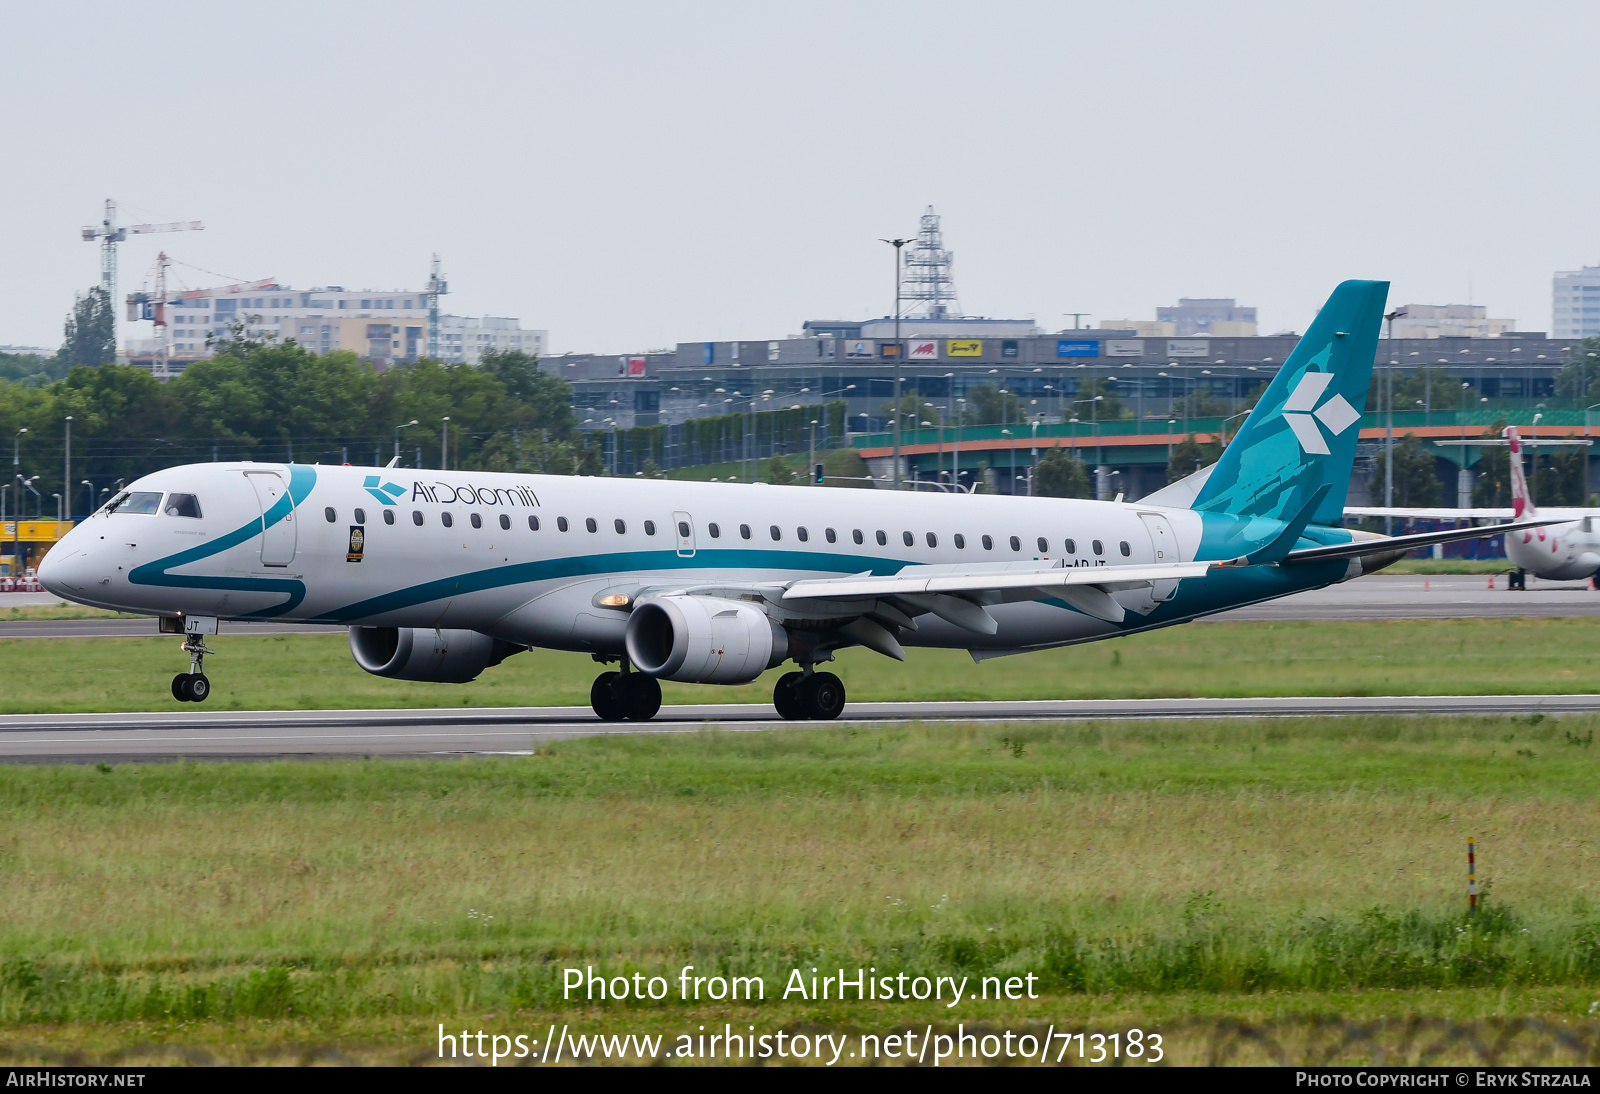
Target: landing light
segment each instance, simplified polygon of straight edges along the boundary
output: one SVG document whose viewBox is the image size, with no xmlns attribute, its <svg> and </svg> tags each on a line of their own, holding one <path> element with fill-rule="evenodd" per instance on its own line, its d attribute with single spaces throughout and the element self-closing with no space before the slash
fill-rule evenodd
<svg viewBox="0 0 1600 1094">
<path fill-rule="evenodd" d="M 608 607 L 626 607 L 629 603 L 629 595 L 622 593 L 615 593 L 606 595 L 600 598 L 598 602 L 599 606 Z"/>
</svg>

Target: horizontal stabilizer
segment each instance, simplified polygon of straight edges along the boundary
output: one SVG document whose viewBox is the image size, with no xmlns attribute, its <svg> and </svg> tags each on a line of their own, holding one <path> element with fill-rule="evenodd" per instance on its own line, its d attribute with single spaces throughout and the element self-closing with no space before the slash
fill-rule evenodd
<svg viewBox="0 0 1600 1094">
<path fill-rule="evenodd" d="M 1561 520 L 1546 519 L 1408 535 L 1358 540 L 1348 543 L 1291 551 L 1283 561 L 1291 563 L 1337 558 L 1350 558 L 1396 551 L 1407 551 L 1421 546 L 1478 538 L 1565 522 Z"/>
</svg>

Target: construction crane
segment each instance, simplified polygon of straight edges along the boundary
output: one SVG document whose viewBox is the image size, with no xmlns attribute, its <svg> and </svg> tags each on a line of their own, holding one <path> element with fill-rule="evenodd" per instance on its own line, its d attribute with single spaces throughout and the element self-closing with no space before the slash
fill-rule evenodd
<svg viewBox="0 0 1600 1094">
<path fill-rule="evenodd" d="M 431 273 L 427 286 L 426 295 L 428 306 L 428 357 L 433 360 L 439 360 L 439 297 L 448 293 L 448 284 L 441 274 L 440 256 L 435 252 L 432 257 Z"/>
<path fill-rule="evenodd" d="M 127 236 L 183 231 L 204 230 L 201 221 L 180 221 L 161 224 L 148 223 L 122 227 L 116 226 L 116 204 L 113 199 L 106 199 L 103 221 L 97 226 L 84 226 L 81 231 L 83 241 L 101 241 L 102 286 L 108 302 L 113 308 L 117 295 L 117 244 L 126 240 Z"/>
<path fill-rule="evenodd" d="M 281 284 L 274 278 L 232 284 L 210 289 L 188 290 L 169 294 L 166 283 L 166 270 L 174 261 L 164 252 L 159 253 L 152 270 L 155 286 L 152 292 L 141 291 L 128 294 L 126 301 L 126 317 L 129 322 L 148 320 L 154 322 L 154 348 L 151 373 L 161 381 L 170 378 L 166 307 L 183 301 L 236 294 L 261 289 L 279 289 Z"/>
</svg>

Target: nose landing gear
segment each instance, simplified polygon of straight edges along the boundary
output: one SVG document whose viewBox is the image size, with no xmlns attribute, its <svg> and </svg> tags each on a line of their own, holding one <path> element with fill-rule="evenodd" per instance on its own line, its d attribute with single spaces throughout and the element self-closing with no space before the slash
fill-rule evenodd
<svg viewBox="0 0 1600 1094">
<path fill-rule="evenodd" d="M 189 672 L 176 675 L 173 679 L 171 687 L 173 697 L 180 702 L 204 702 L 210 695 L 210 683 L 203 671 L 203 655 L 214 652 L 203 646 L 203 636 L 197 633 L 187 635 L 183 644 L 184 651 L 189 654 L 191 665 Z"/>
</svg>

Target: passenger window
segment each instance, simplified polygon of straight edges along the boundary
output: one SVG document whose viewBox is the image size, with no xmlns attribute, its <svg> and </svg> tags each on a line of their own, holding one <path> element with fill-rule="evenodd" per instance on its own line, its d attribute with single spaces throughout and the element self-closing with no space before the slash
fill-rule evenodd
<svg viewBox="0 0 1600 1094">
<path fill-rule="evenodd" d="M 563 516 L 557 518 L 557 526 L 559 531 L 566 532 L 569 530 L 569 523 L 567 518 Z"/>
<path fill-rule="evenodd" d="M 472 513 L 470 516 L 470 523 L 474 529 L 481 529 L 482 525 L 481 515 L 477 513 Z"/>
<path fill-rule="evenodd" d="M 1009 542 L 1011 549 L 1015 552 L 1019 552 L 1021 549 L 1021 545 L 1020 538 L 1016 536 L 1009 537 Z"/>
<path fill-rule="evenodd" d="M 383 513 L 384 524 L 392 526 L 395 522 L 395 518 L 393 510 L 385 509 Z"/>
<path fill-rule="evenodd" d="M 689 523 L 685 521 L 679 521 L 677 526 L 679 536 L 684 539 L 688 539 L 691 534 Z"/>
<path fill-rule="evenodd" d="M 830 527 L 825 529 L 825 537 L 828 543 L 837 543 L 837 536 L 835 530 Z"/>
<path fill-rule="evenodd" d="M 958 549 L 965 549 L 965 538 L 963 534 L 956 533 L 953 537 L 954 546 Z"/>
<path fill-rule="evenodd" d="M 807 542 L 809 538 L 808 530 L 803 526 L 797 527 L 797 538 L 802 542 Z"/>
<path fill-rule="evenodd" d="M 654 522 L 650 520 L 646 520 L 643 525 L 646 536 L 654 536 L 656 533 L 656 527 Z"/>
<path fill-rule="evenodd" d="M 935 534 L 931 532 L 927 532 L 925 535 L 926 541 L 929 548 L 937 548 L 937 538 Z"/>
<path fill-rule="evenodd" d="M 1130 544 L 1126 541 L 1121 541 L 1119 545 L 1120 552 L 1123 557 L 1129 557 L 1131 553 Z"/>
<path fill-rule="evenodd" d="M 421 527 L 424 523 L 424 515 L 419 511 L 413 511 L 412 516 L 414 525 Z"/>
<path fill-rule="evenodd" d="M 326 521 L 334 524 L 337 520 L 336 510 L 332 507 L 326 507 L 324 511 Z M 168 510 L 169 515 L 177 515 L 172 505 L 169 501 Z"/>
<path fill-rule="evenodd" d="M 531 531 L 536 531 L 540 530 L 540 523 L 538 515 L 530 515 L 528 518 L 528 526 Z"/>
<path fill-rule="evenodd" d="M 864 540 L 863 532 L 859 529 L 852 530 L 852 538 L 854 543 L 858 545 L 863 544 Z"/>
<path fill-rule="evenodd" d="M 772 525 L 769 530 L 771 539 L 775 542 L 781 540 L 781 529 L 776 525 Z"/>
<path fill-rule="evenodd" d="M 1038 537 L 1037 542 L 1038 550 L 1041 555 L 1048 554 L 1048 540 L 1044 537 Z"/>
<path fill-rule="evenodd" d="M 168 495 L 165 511 L 166 515 L 178 517 L 201 518 L 201 513 L 196 494 L 174 493 Z"/>
<path fill-rule="evenodd" d="M 588 532 L 592 533 L 596 533 L 598 528 L 597 521 L 593 517 L 585 519 L 585 525 Z"/>
<path fill-rule="evenodd" d="M 441 521 L 444 527 L 448 528 L 453 526 L 453 514 L 447 511 L 441 513 Z"/>
<path fill-rule="evenodd" d="M 1093 540 L 1092 545 L 1093 553 L 1098 556 L 1103 554 L 1103 546 L 1102 542 L 1098 540 Z"/>
<path fill-rule="evenodd" d="M 903 542 L 905 546 L 909 547 L 914 545 L 914 535 L 909 531 L 903 531 L 902 536 Z"/>
<path fill-rule="evenodd" d="M 355 520 L 357 524 L 366 524 L 366 515 L 364 509 L 360 508 L 356 508 L 354 511 Z"/>
<path fill-rule="evenodd" d="M 498 519 L 501 530 L 509 530 L 511 526 L 511 522 L 509 516 L 505 514 L 501 514 Z"/>
<path fill-rule="evenodd" d="M 1065 540 L 1064 546 L 1066 554 L 1076 554 L 1076 545 L 1074 540 L 1069 538 Z"/>
<path fill-rule="evenodd" d="M 981 538 L 982 545 L 984 550 L 993 550 L 993 541 L 990 535 L 985 534 Z"/>
<path fill-rule="evenodd" d="M 614 529 L 617 534 L 621 535 L 626 533 L 626 525 L 623 519 L 618 518 L 614 520 Z"/>
<path fill-rule="evenodd" d="M 885 546 L 887 542 L 887 536 L 885 530 L 878 530 L 875 534 L 876 542 L 881 546 Z"/>
<path fill-rule="evenodd" d="M 740 534 L 742 539 L 749 540 L 752 534 L 749 524 L 740 524 L 739 528 Z"/>
<path fill-rule="evenodd" d="M 713 522 L 708 524 L 708 532 L 711 538 L 720 538 L 720 524 Z"/>
</svg>

